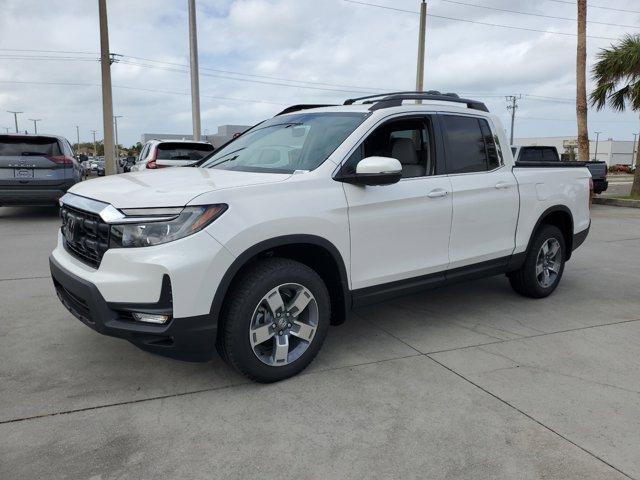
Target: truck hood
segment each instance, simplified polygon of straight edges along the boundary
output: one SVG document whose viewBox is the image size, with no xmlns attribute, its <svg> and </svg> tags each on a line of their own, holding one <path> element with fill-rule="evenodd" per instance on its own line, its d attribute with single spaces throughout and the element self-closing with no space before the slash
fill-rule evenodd
<svg viewBox="0 0 640 480">
<path fill-rule="evenodd" d="M 186 167 L 160 169 L 155 171 L 134 172 L 121 174 L 80 182 L 69 189 L 70 193 L 108 203 L 117 208 L 138 208 L 184 206 L 198 196 L 208 192 L 259 184 L 280 182 L 289 178 L 290 174 L 258 173 Z"/>
</svg>

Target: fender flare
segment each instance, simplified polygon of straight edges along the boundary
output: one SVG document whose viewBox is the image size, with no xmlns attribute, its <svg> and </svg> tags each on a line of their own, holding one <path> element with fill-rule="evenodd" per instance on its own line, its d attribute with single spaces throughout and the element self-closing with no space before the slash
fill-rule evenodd
<svg viewBox="0 0 640 480">
<path fill-rule="evenodd" d="M 572 212 L 566 205 L 555 205 L 554 206 L 547 208 L 539 217 L 531 233 L 525 252 L 527 254 L 529 253 L 532 241 L 535 234 L 536 233 L 546 217 L 555 212 L 562 212 L 568 214 L 570 221 L 570 235 L 566 242 L 567 252 L 566 250 L 565 260 L 569 260 L 571 256 L 574 231 L 574 221 Z"/>
<path fill-rule="evenodd" d="M 344 312 L 341 312 L 344 319 L 347 313 L 351 306 L 351 298 L 348 281 L 347 270 L 343 258 L 336 246 L 326 239 L 315 235 L 299 234 L 293 234 L 275 237 L 260 242 L 250 247 L 241 253 L 233 262 L 224 274 L 215 292 L 210 311 L 213 319 L 218 323 L 223 304 L 230 286 L 237 273 L 245 266 L 250 259 L 263 252 L 279 247 L 296 244 L 308 244 L 324 248 L 332 257 L 338 268 L 342 293 L 344 301 Z"/>
</svg>

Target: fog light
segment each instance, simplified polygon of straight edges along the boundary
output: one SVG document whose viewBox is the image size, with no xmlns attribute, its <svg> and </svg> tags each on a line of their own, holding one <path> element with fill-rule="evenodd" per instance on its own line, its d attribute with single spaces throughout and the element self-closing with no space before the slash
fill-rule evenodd
<svg viewBox="0 0 640 480">
<path fill-rule="evenodd" d="M 137 321 L 148 323 L 159 324 L 164 324 L 168 322 L 171 317 L 168 315 L 155 314 L 143 313 L 133 312 L 133 318 Z"/>
</svg>

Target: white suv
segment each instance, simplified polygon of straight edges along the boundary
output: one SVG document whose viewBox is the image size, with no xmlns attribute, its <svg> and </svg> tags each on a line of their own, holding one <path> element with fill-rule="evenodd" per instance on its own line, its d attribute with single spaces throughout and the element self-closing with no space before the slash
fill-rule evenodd
<svg viewBox="0 0 640 480">
<path fill-rule="evenodd" d="M 199 142 L 187 140 L 149 140 L 142 148 L 140 154 L 133 165 L 130 167 L 130 171 L 144 171 L 148 169 L 155 169 L 167 167 L 172 167 L 191 166 L 211 154 L 214 150 L 214 146 L 207 142 L 201 141 Z"/>
<path fill-rule="evenodd" d="M 207 360 L 216 348 L 229 363 L 255 381 L 268 382 L 286 378 L 304 369 L 318 353 L 330 325 L 344 322 L 352 308 L 465 279 L 506 273 L 517 293 L 537 298 L 549 295 L 560 282 L 566 260 L 586 238 L 590 224 L 590 172 L 580 164 L 515 164 L 499 121 L 480 102 L 434 93 L 401 93 L 348 101 L 342 106 L 295 106 L 251 129 L 194 168 L 113 176 L 74 186 L 61 200 L 62 225 L 57 246 L 49 259 L 53 280 L 61 302 L 77 317 L 97 332 L 126 339 L 146 350 L 180 359 Z M 418 99 L 422 104 L 403 104 Z"/>
</svg>

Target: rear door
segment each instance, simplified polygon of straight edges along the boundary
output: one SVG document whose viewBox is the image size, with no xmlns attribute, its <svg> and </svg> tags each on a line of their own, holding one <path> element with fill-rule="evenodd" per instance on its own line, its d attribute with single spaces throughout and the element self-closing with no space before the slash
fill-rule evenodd
<svg viewBox="0 0 640 480">
<path fill-rule="evenodd" d="M 156 164 L 163 166 L 173 166 L 175 167 L 192 165 L 211 153 L 214 149 L 213 145 L 199 143 L 177 142 L 164 142 L 157 145 Z"/>
<path fill-rule="evenodd" d="M 31 186 L 56 186 L 68 182 L 67 171 L 73 173 L 73 162 L 57 138 L 53 137 L 20 135 L 0 135 L 0 186 L 8 187 Z"/>
<path fill-rule="evenodd" d="M 481 117 L 451 114 L 440 114 L 445 141 L 447 170 L 453 190 L 453 211 L 449 254 L 450 258 L 450 269 L 497 259 L 505 259 L 513 253 L 519 208 L 519 195 L 515 178 L 510 169 L 505 165 L 497 136 L 492 133 L 488 120 Z"/>
</svg>

